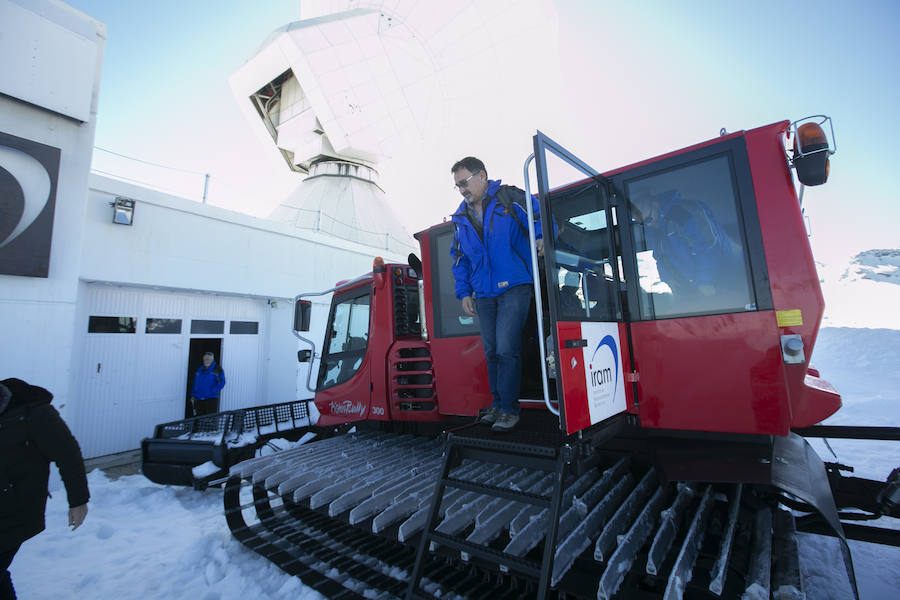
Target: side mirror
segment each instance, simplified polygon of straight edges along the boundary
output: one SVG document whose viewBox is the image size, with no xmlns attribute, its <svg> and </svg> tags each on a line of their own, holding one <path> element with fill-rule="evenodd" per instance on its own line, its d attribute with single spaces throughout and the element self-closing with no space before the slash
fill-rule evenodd
<svg viewBox="0 0 900 600">
<path fill-rule="evenodd" d="M 297 300 L 295 305 L 293 329 L 296 331 L 309 331 L 311 312 L 311 301 L 307 300 Z"/>
<path fill-rule="evenodd" d="M 423 275 L 422 262 L 415 253 L 409 253 L 407 260 L 409 265 L 416 273 L 417 279 L 423 279 Z"/>
<path fill-rule="evenodd" d="M 304 350 L 299 350 L 297 356 L 298 362 L 303 363 L 310 362 L 311 356 L 311 350 L 308 349 Z"/>
</svg>

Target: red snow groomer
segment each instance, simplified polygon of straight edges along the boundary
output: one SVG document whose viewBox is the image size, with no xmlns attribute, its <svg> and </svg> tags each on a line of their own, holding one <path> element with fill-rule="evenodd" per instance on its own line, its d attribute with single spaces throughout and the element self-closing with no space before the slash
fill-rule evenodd
<svg viewBox="0 0 900 600">
<path fill-rule="evenodd" d="M 846 537 L 900 545 L 898 532 L 859 522 L 899 513 L 898 474 L 881 483 L 841 475 L 842 465 L 823 463 L 804 438 L 811 436 L 900 439 L 897 429 L 816 427 L 841 407 L 841 398 L 810 364 L 824 305 L 796 187 L 825 183 L 834 146 L 829 119 L 822 117 L 737 132 L 601 175 L 539 132 L 524 172 L 534 159 L 544 234 L 544 258 L 534 255 L 536 300 L 525 331 L 520 425 L 509 434 L 496 434 L 474 420 L 491 402 L 477 320 L 462 314 L 450 270 L 451 222 L 418 233 L 422 259 L 410 254 L 409 265 L 375 262 L 372 272 L 322 293 L 298 295 L 295 329 L 300 340 L 309 328 L 312 297 L 332 293 L 324 344 L 299 353 L 310 365 L 310 386 L 324 439 L 278 454 L 246 461 L 233 468 L 225 490 L 226 517 L 235 537 L 330 598 L 736 598 L 803 597 L 799 530 L 831 535 L 842 550 L 847 596 L 857 595 Z M 550 179 L 575 170 L 574 182 L 551 186 Z"/>
</svg>

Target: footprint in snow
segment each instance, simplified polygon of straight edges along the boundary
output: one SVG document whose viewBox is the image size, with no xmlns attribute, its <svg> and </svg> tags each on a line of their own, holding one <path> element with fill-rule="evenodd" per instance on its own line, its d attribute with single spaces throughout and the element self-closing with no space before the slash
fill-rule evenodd
<svg viewBox="0 0 900 600">
<path fill-rule="evenodd" d="M 96 535 L 98 539 L 105 540 L 111 538 L 115 532 L 115 528 L 108 524 L 104 522 L 98 529 Z"/>
</svg>

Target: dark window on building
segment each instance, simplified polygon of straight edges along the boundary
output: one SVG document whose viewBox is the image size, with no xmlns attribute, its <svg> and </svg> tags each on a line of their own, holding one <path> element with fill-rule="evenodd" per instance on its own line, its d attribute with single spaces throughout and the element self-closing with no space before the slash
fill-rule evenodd
<svg viewBox="0 0 900 600">
<path fill-rule="evenodd" d="M 182 319 L 147 318 L 146 322 L 145 333 L 150 334 L 180 334 L 182 327 Z"/>
<path fill-rule="evenodd" d="M 96 316 L 89 316 L 88 333 L 136 333 L 136 319 L 133 317 L 118 317 Z"/>
<path fill-rule="evenodd" d="M 258 334 L 258 322 L 252 321 L 230 321 L 230 334 L 249 334 L 254 335 Z"/>
<path fill-rule="evenodd" d="M 191 334 L 224 334 L 224 321 L 216 320 L 191 320 Z"/>
</svg>

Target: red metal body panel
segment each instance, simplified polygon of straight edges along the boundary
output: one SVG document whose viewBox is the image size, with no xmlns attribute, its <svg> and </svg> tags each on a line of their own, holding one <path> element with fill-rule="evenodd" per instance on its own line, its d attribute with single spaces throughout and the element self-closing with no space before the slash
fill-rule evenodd
<svg viewBox="0 0 900 600">
<path fill-rule="evenodd" d="M 327 426 L 365 420 L 369 412 L 370 356 L 367 354 L 360 368 L 352 378 L 341 384 L 319 392 L 315 393 L 315 403 L 320 415 L 318 425 Z"/>
<path fill-rule="evenodd" d="M 785 121 L 749 131 L 745 134 L 770 280 L 775 310 L 801 310 L 802 325 L 780 328 L 779 334 L 800 334 L 804 343 L 806 360 L 803 364 L 783 365 L 785 380 L 790 401 L 790 427 L 805 427 L 820 422 L 838 410 L 841 405 L 840 396 L 819 384 L 806 385 L 807 368 L 815 343 L 824 310 L 824 302 L 803 218 L 783 152 L 783 137 L 789 123 Z"/>
<path fill-rule="evenodd" d="M 480 337 L 466 336 L 432 340 L 432 352 L 436 382 L 437 394 L 440 399 L 440 413 L 447 415 L 476 415 L 480 409 L 489 407 L 492 402 L 484 353 Z"/>
<path fill-rule="evenodd" d="M 366 419 L 390 421 L 392 416 L 389 400 L 386 357 L 394 339 L 394 322 L 392 288 L 389 284 L 393 265 L 386 265 L 385 273 L 374 273 L 370 313 L 369 337 L 366 358 L 367 362 L 371 360 L 370 375 L 371 379 L 370 406 Z"/>
<path fill-rule="evenodd" d="M 561 379 L 565 412 L 565 429 L 570 432 L 584 429 L 591 425 L 589 413 L 586 409 L 588 394 L 584 373 L 583 354 L 580 348 L 564 348 L 562 343 L 566 340 L 581 338 L 581 322 L 557 322 L 557 338 L 560 343 L 558 347 L 559 355 L 558 375 Z"/>
<path fill-rule="evenodd" d="M 445 415 L 476 415 L 481 408 L 489 407 L 492 401 L 483 349 L 480 336 L 466 336 L 446 338 L 436 338 L 432 336 L 430 342 L 435 380 L 436 395 L 439 400 L 439 412 Z M 426 282 L 433 282 L 435 277 L 439 275 L 432 272 L 431 244 L 428 230 L 417 234 L 422 253 L 423 277 Z M 426 284 L 424 288 L 426 321 L 429 328 L 435 327 L 432 321 L 435 301 L 433 285 Z M 444 277 L 452 277 L 451 273 L 439 274 Z"/>
<path fill-rule="evenodd" d="M 645 427 L 741 433 L 786 435 L 789 427 L 789 408 L 784 382 L 781 351 L 774 314 L 770 311 L 632 323 L 632 336 L 636 370 L 639 374 L 638 389 L 640 422 Z"/>
</svg>

